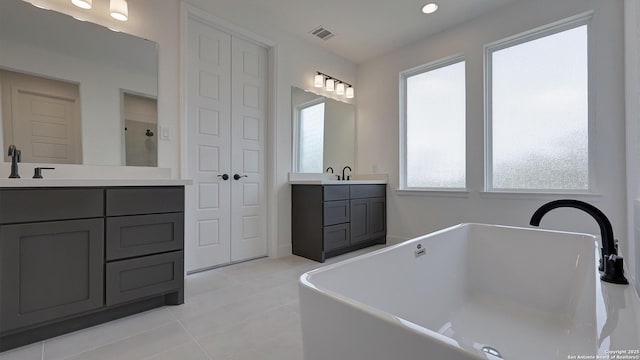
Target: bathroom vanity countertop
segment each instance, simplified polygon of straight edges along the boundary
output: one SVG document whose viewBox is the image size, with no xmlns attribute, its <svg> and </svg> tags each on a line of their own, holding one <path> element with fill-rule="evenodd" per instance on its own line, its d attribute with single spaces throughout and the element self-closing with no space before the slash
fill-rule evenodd
<svg viewBox="0 0 640 360">
<path fill-rule="evenodd" d="M 324 179 L 320 180 L 290 180 L 290 185 L 354 185 L 377 184 L 387 184 L 387 181 L 383 180 L 345 180 L 347 181 L 339 180 L 327 180 Z"/>
<path fill-rule="evenodd" d="M 0 188 L 12 188 L 35 187 L 108 187 L 112 186 L 116 187 L 121 186 L 125 187 L 130 186 L 183 186 L 192 184 L 192 180 L 182 179 L 40 179 L 25 178 L 21 179 L 0 179 Z"/>
</svg>

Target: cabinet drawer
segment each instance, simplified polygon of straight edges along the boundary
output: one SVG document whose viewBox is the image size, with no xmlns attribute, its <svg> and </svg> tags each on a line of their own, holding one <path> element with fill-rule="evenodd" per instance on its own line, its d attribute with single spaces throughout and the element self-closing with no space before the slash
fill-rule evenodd
<svg viewBox="0 0 640 360">
<path fill-rule="evenodd" d="M 383 184 L 377 185 L 350 185 L 350 198 L 354 199 L 357 198 L 365 198 L 382 197 L 386 197 L 386 185 Z"/>
<path fill-rule="evenodd" d="M 131 215 L 161 213 L 180 212 L 184 211 L 184 187 L 147 187 L 145 188 L 111 188 L 106 190 L 106 208 L 107 216 L 112 216 Z"/>
<path fill-rule="evenodd" d="M 0 223 L 14 223 L 61 220 L 102 217 L 104 213 L 103 198 L 103 189 L 41 189 L 28 188 L 22 189 L 0 190 Z"/>
<path fill-rule="evenodd" d="M 158 295 L 180 289 L 184 272 L 183 251 L 177 251 L 168 253 L 108 263 L 106 267 L 106 305 L 108 306 L 142 298 L 153 295 Z"/>
<path fill-rule="evenodd" d="M 183 249 L 184 217 L 183 213 L 170 213 L 168 214 L 162 214 L 116 217 L 107 218 L 106 239 L 106 252 L 107 260 L 112 260 L 124 258 L 170 251 Z"/>
<path fill-rule="evenodd" d="M 332 201 L 323 203 L 324 226 L 332 225 L 349 222 L 349 200 L 343 200 L 341 201 Z"/>
<path fill-rule="evenodd" d="M 323 188 L 323 201 L 345 200 L 349 200 L 349 185 L 324 185 Z"/>
<path fill-rule="evenodd" d="M 350 227 L 348 223 L 344 224 L 323 227 L 323 229 L 324 241 L 323 239 L 324 248 L 324 252 L 328 252 L 334 250 L 345 247 L 349 245 L 349 239 Z"/>
</svg>

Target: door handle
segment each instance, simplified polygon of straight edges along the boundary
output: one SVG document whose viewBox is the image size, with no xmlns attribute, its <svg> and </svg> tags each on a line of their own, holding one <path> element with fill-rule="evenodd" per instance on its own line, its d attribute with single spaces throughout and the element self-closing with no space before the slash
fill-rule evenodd
<svg viewBox="0 0 640 360">
<path fill-rule="evenodd" d="M 221 175 L 217 175 L 217 177 L 220 177 L 225 181 L 229 179 L 229 175 L 228 174 L 225 174 Z"/>
<path fill-rule="evenodd" d="M 245 175 L 234 174 L 233 178 L 235 179 L 233 180 L 239 180 L 244 177 L 248 177 L 249 176 Z"/>
</svg>

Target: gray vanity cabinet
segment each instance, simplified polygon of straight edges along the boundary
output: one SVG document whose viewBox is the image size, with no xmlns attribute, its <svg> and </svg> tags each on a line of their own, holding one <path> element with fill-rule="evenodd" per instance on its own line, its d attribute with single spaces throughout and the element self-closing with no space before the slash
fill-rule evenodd
<svg viewBox="0 0 640 360">
<path fill-rule="evenodd" d="M 50 188 L 0 188 L 0 351 L 24 345 L 164 305 L 184 303 L 184 186 L 148 187 Z"/>
<path fill-rule="evenodd" d="M 103 245 L 104 221 L 100 219 L 79 220 L 20 224 L 0 226 L 0 281 L 2 290 L 0 309 L 0 331 L 7 331 L 60 318 L 98 308 L 103 305 Z"/>
<path fill-rule="evenodd" d="M 386 244 L 386 185 L 349 185 L 297 185 L 292 185 L 292 250 L 294 254 L 318 261 L 323 262 L 330 257 L 376 244 Z"/>
</svg>

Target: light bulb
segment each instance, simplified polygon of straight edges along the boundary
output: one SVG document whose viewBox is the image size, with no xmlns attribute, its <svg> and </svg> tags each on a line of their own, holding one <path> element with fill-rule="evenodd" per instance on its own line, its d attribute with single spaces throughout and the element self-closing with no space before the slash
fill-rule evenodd
<svg viewBox="0 0 640 360">
<path fill-rule="evenodd" d="M 330 92 L 334 91 L 335 87 L 335 80 L 333 79 L 327 79 L 326 81 L 325 90 L 329 91 Z"/>
<path fill-rule="evenodd" d="M 320 74 L 316 74 L 314 78 L 314 87 L 318 88 L 322 88 L 324 85 L 324 76 Z"/>
<path fill-rule="evenodd" d="M 344 95 L 345 93 L 345 84 L 343 83 L 338 83 L 336 86 L 336 94 L 339 95 Z"/>
<path fill-rule="evenodd" d="M 128 21 L 128 5 L 126 0 L 110 0 L 110 13 L 113 18 L 120 21 Z"/>
<path fill-rule="evenodd" d="M 76 6 L 83 9 L 91 9 L 92 7 L 92 0 L 71 0 L 71 3 Z"/>
<path fill-rule="evenodd" d="M 352 87 L 348 87 L 346 90 L 346 98 L 350 98 L 348 99 L 354 98 L 354 88 Z"/>
</svg>

